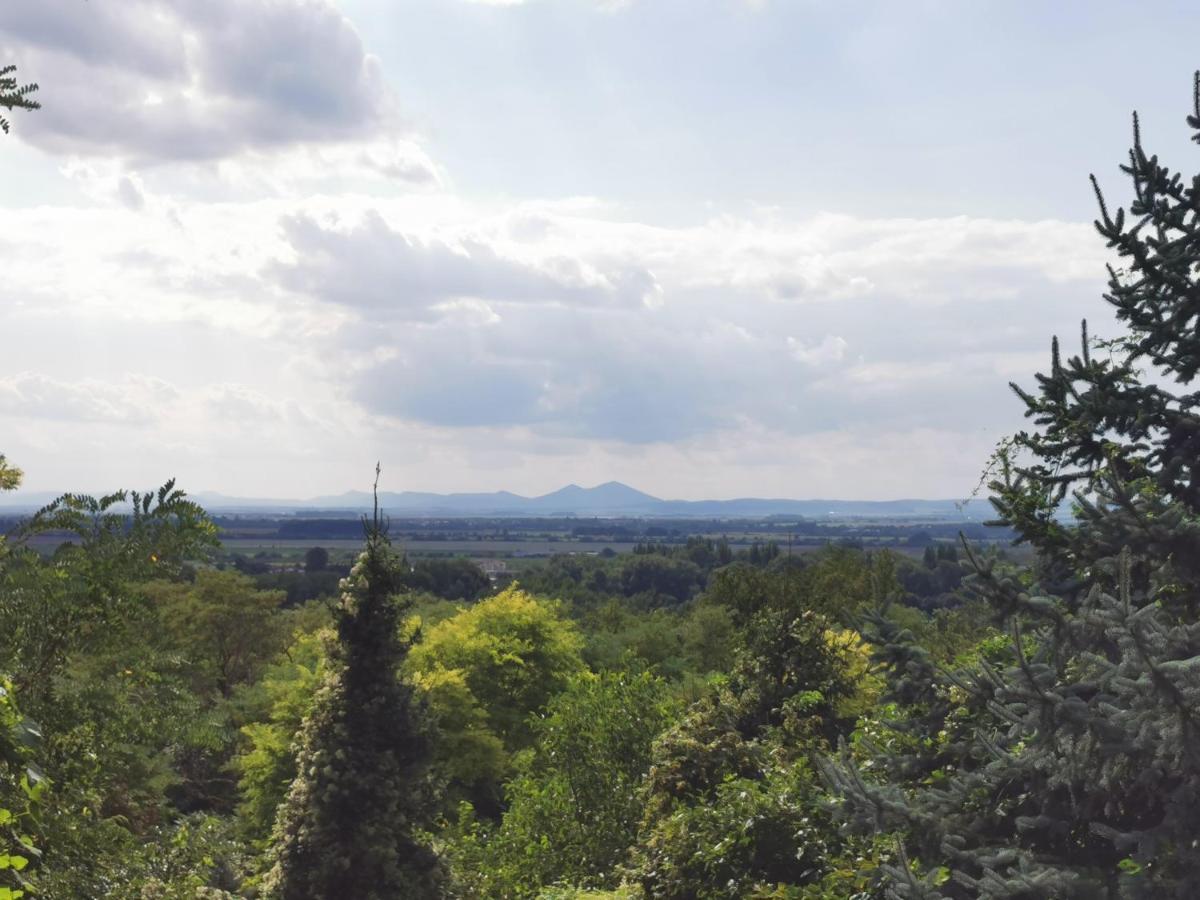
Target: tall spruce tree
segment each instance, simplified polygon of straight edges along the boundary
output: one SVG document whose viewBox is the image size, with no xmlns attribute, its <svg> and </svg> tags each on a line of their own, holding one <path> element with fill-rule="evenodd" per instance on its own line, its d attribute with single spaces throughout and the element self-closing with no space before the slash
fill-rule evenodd
<svg viewBox="0 0 1200 900">
<path fill-rule="evenodd" d="M 876 615 L 872 635 L 891 680 L 891 699 L 907 713 L 892 725 L 907 738 L 892 742 L 906 752 L 877 752 L 868 771 L 847 752 L 824 768 L 827 779 L 845 798 L 850 820 L 861 827 L 896 834 L 905 864 L 888 870 L 891 896 L 905 898 L 1200 898 L 1200 393 L 1189 389 L 1200 370 L 1200 175 L 1186 180 L 1146 153 L 1135 115 L 1133 147 L 1122 170 L 1133 183 L 1130 207 L 1111 211 L 1093 176 L 1100 216 L 1095 225 L 1123 264 L 1110 267 L 1107 299 L 1127 333 L 1114 341 L 1091 341 L 1085 323 L 1081 353 L 1063 362 L 1056 339 L 1049 374 L 1039 374 L 1034 392 L 1013 386 L 1037 428 L 1021 432 L 997 455 L 991 490 L 999 518 L 1037 551 L 1031 578 L 972 557 L 972 585 L 990 604 L 1009 638 L 1005 647 L 990 646 L 976 665 L 954 673 L 939 670 L 908 633 Z M 1197 72 L 1189 125 L 1200 143 L 1200 76 Z M 1074 517 L 1061 516 L 1063 502 L 1072 501 Z"/>
<path fill-rule="evenodd" d="M 388 900 L 441 897 L 442 871 L 438 858 L 418 836 L 432 810 L 429 773 L 429 749 L 419 699 L 398 674 L 409 645 L 400 635 L 402 565 L 391 550 L 376 498 L 373 519 L 365 521 L 366 545 L 346 580 L 337 615 L 337 641 L 331 648 L 331 670 L 298 737 L 297 775 L 280 810 L 273 837 L 274 865 L 264 881 L 264 894 L 280 900 Z"/>
</svg>

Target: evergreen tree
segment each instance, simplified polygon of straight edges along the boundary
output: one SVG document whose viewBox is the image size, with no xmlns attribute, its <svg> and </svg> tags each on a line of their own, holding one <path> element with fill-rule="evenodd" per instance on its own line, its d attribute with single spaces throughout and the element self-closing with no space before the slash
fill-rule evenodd
<svg viewBox="0 0 1200 900">
<path fill-rule="evenodd" d="M 988 601 L 1009 639 L 983 647 L 978 664 L 957 673 L 941 672 L 907 632 L 876 616 L 873 636 L 891 678 L 891 700 L 908 713 L 893 725 L 897 750 L 875 753 L 869 777 L 847 751 L 824 771 L 859 825 L 898 836 L 903 864 L 890 869 L 892 896 L 907 898 L 1192 898 L 1200 895 L 1200 574 L 1200 393 L 1187 391 L 1200 369 L 1200 175 L 1186 180 L 1145 152 L 1135 116 L 1133 149 L 1123 170 L 1133 183 L 1133 203 L 1112 214 L 1093 177 L 1101 212 L 1096 228 L 1126 264 L 1110 268 L 1107 300 L 1129 332 L 1115 341 L 1090 341 L 1084 325 L 1082 351 L 1064 363 L 1055 340 L 1050 373 L 1038 375 L 1034 393 L 1014 387 L 1038 430 L 1018 433 L 999 453 L 991 486 L 999 518 L 1037 551 L 1037 563 L 1026 579 L 970 554 L 972 588 Z M 1190 125 L 1200 143 L 1200 76 L 1197 72 Z M 1066 500 L 1073 500 L 1073 519 L 1061 516 Z"/>
<path fill-rule="evenodd" d="M 273 839 L 274 865 L 264 881 L 265 895 L 283 900 L 331 900 L 354 897 L 358 900 L 441 897 L 442 870 L 436 855 L 418 836 L 432 809 L 428 772 L 429 746 L 423 724 L 423 711 L 412 687 L 398 677 L 410 644 L 400 637 L 402 606 L 394 596 L 402 584 L 403 567 L 391 551 L 376 499 L 374 517 L 366 526 L 366 546 L 344 583 L 344 592 L 337 612 L 337 642 L 330 650 L 332 672 L 317 694 L 298 738 L 297 775 L 279 812 Z"/>
<path fill-rule="evenodd" d="M 16 66 L 8 65 L 0 68 L 0 106 L 10 111 L 14 109 L 37 110 L 41 105 L 29 97 L 38 90 L 38 84 L 31 84 L 19 85 L 15 76 Z M 10 129 L 10 123 L 4 116 L 0 114 L 0 130 L 7 134 Z"/>
</svg>

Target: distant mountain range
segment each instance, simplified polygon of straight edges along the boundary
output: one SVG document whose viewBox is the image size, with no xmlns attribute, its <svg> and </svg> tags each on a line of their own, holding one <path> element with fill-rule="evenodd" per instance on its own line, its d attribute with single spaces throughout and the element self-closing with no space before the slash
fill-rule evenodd
<svg viewBox="0 0 1200 900">
<path fill-rule="evenodd" d="M 588 489 L 572 484 L 543 496 L 526 497 L 506 491 L 478 493 L 381 492 L 380 504 L 390 515 L 464 517 L 469 516 L 526 517 L 574 516 L 597 517 L 711 517 L 720 518 L 782 516 L 813 518 L 839 517 L 922 518 L 977 520 L 991 518 L 991 508 L 981 500 L 962 508 L 961 501 L 908 499 L 884 501 L 810 500 L 746 498 L 692 501 L 660 499 L 614 480 Z M 208 492 L 197 493 L 191 497 L 211 512 L 254 513 L 327 514 L 338 511 L 356 512 L 371 508 L 372 498 L 369 492 L 355 491 L 303 500 L 239 498 Z M 54 498 L 55 494 L 20 492 L 0 496 L 0 510 L 35 509 Z"/>
</svg>

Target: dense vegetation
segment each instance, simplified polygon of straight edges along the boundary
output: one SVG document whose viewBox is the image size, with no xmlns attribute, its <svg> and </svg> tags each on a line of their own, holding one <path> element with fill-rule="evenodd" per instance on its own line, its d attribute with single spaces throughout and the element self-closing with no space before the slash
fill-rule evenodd
<svg viewBox="0 0 1200 900">
<path fill-rule="evenodd" d="M 1055 341 L 1050 372 L 1019 394 L 1034 425 L 998 449 L 989 485 L 999 520 L 1034 550 L 1029 567 L 963 542 L 921 540 L 922 557 L 836 544 L 802 557 L 766 541 L 736 550 L 723 540 L 643 541 L 628 555 L 559 556 L 503 585 L 466 560 L 409 561 L 391 545 L 380 513 L 361 524 L 364 551 L 344 572 L 315 546 L 287 576 L 248 560 L 218 569 L 216 525 L 175 486 L 95 498 L 66 495 L 0 538 L 0 898 L 380 897 L 645 898 L 1195 898 L 1200 886 L 1200 394 L 1170 390 L 1200 373 L 1200 176 L 1185 182 L 1145 153 L 1137 130 L 1127 172 L 1136 195 L 1128 210 L 1110 210 L 1097 188 L 1100 233 L 1119 256 L 1106 297 L 1127 333 L 1104 343 L 1084 335 L 1080 354 L 1064 361 Z M 17 488 L 23 474 L 0 456 L 0 490 Z M 0 82 L 0 104 L 26 109 L 15 83 Z M 1190 123 L 1200 142 L 1200 74 Z M 37 537 L 66 536 L 39 553 Z"/>
</svg>

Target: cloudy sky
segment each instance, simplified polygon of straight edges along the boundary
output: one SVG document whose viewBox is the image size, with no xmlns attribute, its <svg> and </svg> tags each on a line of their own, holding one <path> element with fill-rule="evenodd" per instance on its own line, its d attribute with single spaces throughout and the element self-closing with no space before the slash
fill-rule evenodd
<svg viewBox="0 0 1200 900">
<path fill-rule="evenodd" d="M 1197 168 L 1185 125 L 1200 16 L 1195 2 L 882 0 L 2 0 L 0 58 L 40 85 L 41 112 L 12 114 L 13 132 L 0 145 L 0 450 L 26 470 L 29 490 L 144 488 L 176 475 L 188 490 L 298 498 L 368 486 L 376 458 L 384 463 L 386 489 L 544 491 L 616 478 L 663 497 L 960 497 L 972 490 L 993 444 L 1022 421 L 1007 381 L 1031 382 L 1054 331 L 1073 337 L 1083 316 L 1107 334 L 1112 320 L 1099 298 L 1106 252 L 1091 227 L 1090 170 L 1120 199 L 1130 109 L 1141 109 L 1147 145 L 1187 172 Z"/>
</svg>

